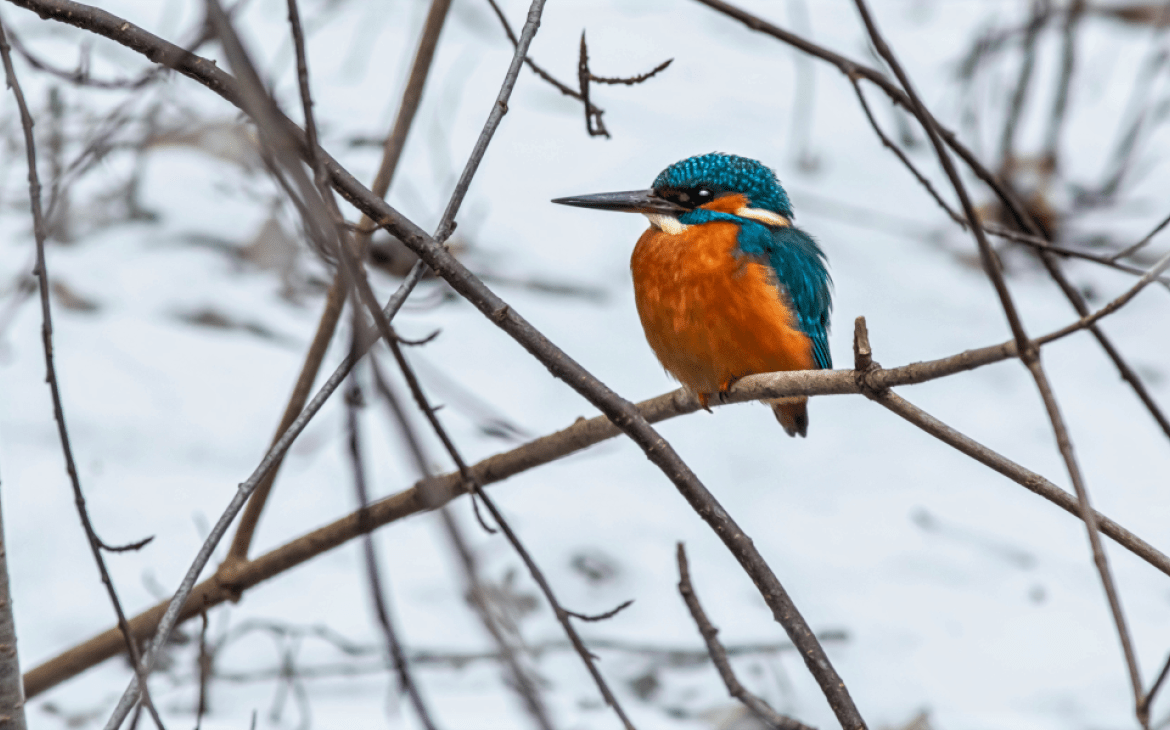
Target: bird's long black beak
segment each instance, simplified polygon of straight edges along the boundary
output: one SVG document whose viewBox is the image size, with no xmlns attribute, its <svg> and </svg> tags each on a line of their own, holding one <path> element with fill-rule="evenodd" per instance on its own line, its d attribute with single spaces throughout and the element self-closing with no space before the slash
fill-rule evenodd
<svg viewBox="0 0 1170 730">
<path fill-rule="evenodd" d="M 684 207 L 657 195 L 653 189 L 645 190 L 594 194 L 553 199 L 553 203 L 585 208 L 624 212 L 655 213 L 677 215 L 687 211 Z"/>
</svg>

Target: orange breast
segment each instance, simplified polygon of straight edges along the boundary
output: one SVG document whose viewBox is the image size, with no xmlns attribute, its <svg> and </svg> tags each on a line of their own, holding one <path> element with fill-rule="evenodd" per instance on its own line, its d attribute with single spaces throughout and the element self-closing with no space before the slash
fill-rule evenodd
<svg viewBox="0 0 1170 730">
<path fill-rule="evenodd" d="M 712 394 L 725 389 L 734 379 L 755 373 L 815 368 L 809 338 L 798 329 L 770 267 L 736 253 L 737 225 L 726 221 L 688 227 L 678 234 L 669 234 L 653 226 L 643 234 L 636 245 L 631 262 L 637 307 L 647 339 L 664 368 L 696 394 Z"/>
</svg>

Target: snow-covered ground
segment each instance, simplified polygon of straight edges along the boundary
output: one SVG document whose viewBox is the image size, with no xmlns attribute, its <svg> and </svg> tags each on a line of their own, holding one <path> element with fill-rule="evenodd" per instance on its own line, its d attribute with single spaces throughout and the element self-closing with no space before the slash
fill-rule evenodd
<svg viewBox="0 0 1170 730">
<path fill-rule="evenodd" d="M 853 318 L 866 315 L 877 360 L 890 366 L 1004 341 L 1010 335 L 988 281 L 970 262 L 974 243 L 957 230 L 870 130 L 844 76 L 695 3 L 551 0 L 531 52 L 542 66 L 573 82 L 580 31 L 587 30 L 594 73 L 632 75 L 674 57 L 668 70 L 641 86 L 595 88 L 612 140 L 587 138 L 579 105 L 525 71 L 471 190 L 456 238 L 475 271 L 600 289 L 603 298 L 562 296 L 503 282 L 496 291 L 563 349 L 624 396 L 636 401 L 675 388 L 646 347 L 634 311 L 627 260 L 643 219 L 551 206 L 550 197 L 643 187 L 669 162 L 715 149 L 755 157 L 775 166 L 802 224 L 828 251 L 836 287 L 833 359 L 847 367 Z M 765 408 L 744 404 L 662 423 L 661 431 L 756 542 L 815 630 L 847 632 L 827 650 L 871 726 L 903 725 L 924 709 L 937 729 L 1134 727 L 1122 652 L 1078 521 L 860 397 L 815 398 L 808 440 L 788 440 Z M 134 171 L 130 154 L 114 155 L 75 189 L 76 241 L 49 247 L 50 274 L 97 308 L 71 310 L 55 299 L 55 348 L 70 429 L 92 518 L 109 544 L 156 536 L 146 550 L 107 558 L 127 611 L 138 612 L 173 591 L 214 519 L 264 453 L 317 322 L 326 271 L 305 251 L 282 270 L 225 254 L 254 242 L 272 214 L 273 187 L 265 175 L 173 139 L 144 153 L 140 201 L 160 218 L 101 228 L 98 192 Z M 676 590 L 675 542 L 686 541 L 696 588 L 726 644 L 782 643 L 785 636 L 732 556 L 635 446 L 620 438 L 492 487 L 492 492 L 570 609 L 598 613 L 632 597 L 636 603 L 611 621 L 583 626 L 585 637 L 699 650 L 701 640 Z M 26 670 L 113 624 L 113 617 L 76 517 L 53 423 L 35 298 L 19 301 L 14 282 L 32 263 L 22 148 L 5 148 L 0 165 L 4 331 L 0 335 L 0 476 L 21 662 Z M 480 459 L 514 444 L 483 432 L 479 412 L 450 380 L 535 437 L 595 412 L 467 303 L 448 300 L 428 281 L 396 321 L 405 337 L 443 332 L 413 356 L 467 459 Z M 1096 507 L 1161 549 L 1170 550 L 1170 445 L 1091 337 L 1082 333 L 1044 350 Z M 426 4 L 305 1 L 314 87 L 326 147 L 361 179 L 371 179 L 380 151 L 347 140 L 382 135 L 392 119 Z M 512 51 L 485 2 L 455 0 L 390 202 L 425 228 L 433 227 L 496 94 Z M 409 648 L 466 653 L 489 648 L 435 517 L 423 514 L 378 531 L 376 541 L 400 630 Z M 901 393 L 948 423 L 1062 486 L 1069 483 L 1033 383 L 1019 363 L 1005 362 Z M 386 671 L 305 681 L 286 699 L 276 681 L 214 681 L 206 728 L 276 727 L 318 726 L 419 726 Z M 381 646 L 356 542 L 248 591 L 240 603 L 210 612 L 210 639 L 254 619 L 329 628 L 357 644 Z M 929 105 L 953 127 L 965 102 L 953 68 L 979 29 L 1021 21 L 1021 2 L 883 0 L 874 12 Z M 1095 19 L 1084 31 L 1065 157 L 1071 179 L 1098 180 L 1151 33 Z M 256 555 L 354 509 L 341 403 L 334 399 L 295 445 L 258 530 Z M 715 727 L 733 705 L 710 665 L 674 665 L 646 654 L 599 650 L 601 665 L 638 728 Z M 46 145 L 48 87 L 60 86 L 75 156 L 97 112 L 126 102 L 138 114 L 159 102 L 163 118 L 236 119 L 235 109 L 182 76 L 136 93 L 76 91 L 16 61 Z M 529 725 L 493 663 L 418 667 L 417 678 L 443 728 L 509 728 Z M 1170 649 L 1170 580 L 1114 545 L 1107 546 L 1148 685 Z M 1170 406 L 1167 292 L 1152 286 L 1104 326 L 1165 408 Z M 514 602 L 525 642 L 560 640 L 558 624 L 504 539 L 480 531 L 465 500 L 454 505 L 490 577 Z M 31 700 L 28 719 L 38 729 L 100 724 L 130 675 L 117 659 Z M 735 660 L 743 681 L 779 709 L 823 729 L 836 721 L 798 657 L 790 652 Z M 767 18 L 802 31 L 840 53 L 873 64 L 852 2 L 744 3 Z M 559 651 L 537 662 L 557 727 L 618 727 L 575 655 Z M 6 5 L 0 11 L 27 44 L 69 67 L 80 43 L 92 43 L 94 74 L 131 74 L 143 65 L 128 51 Z M 254 0 L 237 19 L 288 110 L 298 110 L 283 2 Z M 225 674 L 278 668 L 292 646 L 299 666 L 354 661 L 320 638 L 276 641 L 258 632 L 229 645 L 216 659 Z M 1166 213 L 1167 172 L 1156 141 L 1145 147 L 1149 170 L 1123 209 L 1077 223 L 1135 241 Z M 1016 256 L 1009 281 L 1032 334 L 1064 326 L 1075 314 L 1042 271 Z M 382 497 L 410 486 L 415 473 L 374 398 L 364 414 L 374 490 Z M 194 723 L 196 621 L 153 689 L 170 728 Z M 185 39 L 200 18 L 200 2 L 121 0 L 102 7 L 171 39 Z M 1070 262 L 1070 278 L 1105 302 L 1134 281 L 1121 273 Z M 1021 132 L 1025 149 L 1038 146 L 1048 102 L 1044 91 Z M 1002 100 L 1016 66 L 1005 63 L 979 93 Z M 986 110 L 981 149 L 994 149 L 1000 108 Z M 1049 38 L 1037 74 L 1048 85 L 1059 49 Z M 913 157 L 946 190 L 925 145 Z M 880 93 L 868 95 L 891 134 L 896 128 Z M 528 3 L 508 0 L 503 8 L 518 29 Z M 192 325 L 209 311 L 242 327 Z M 12 135 L 16 108 L 6 93 L 1 118 Z M 325 366 L 330 371 L 346 351 L 339 335 Z M 374 275 L 383 296 L 396 281 Z M 273 219 L 294 232 L 287 210 Z"/>
</svg>

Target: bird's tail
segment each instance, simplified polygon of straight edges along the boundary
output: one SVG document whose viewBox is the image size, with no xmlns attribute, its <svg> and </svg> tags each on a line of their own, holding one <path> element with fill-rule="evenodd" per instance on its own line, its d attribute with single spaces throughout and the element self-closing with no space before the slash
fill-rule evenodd
<svg viewBox="0 0 1170 730">
<path fill-rule="evenodd" d="M 806 437 L 809 420 L 807 410 L 808 397 L 789 397 L 773 399 L 766 401 L 771 407 L 776 418 L 789 436 L 793 437 L 797 436 Z"/>
</svg>

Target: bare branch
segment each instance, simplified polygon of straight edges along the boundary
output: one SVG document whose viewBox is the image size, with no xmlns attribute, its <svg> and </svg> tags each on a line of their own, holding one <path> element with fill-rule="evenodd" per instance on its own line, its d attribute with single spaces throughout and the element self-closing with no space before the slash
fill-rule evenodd
<svg viewBox="0 0 1170 730">
<path fill-rule="evenodd" d="M 0 726 L 8 730 L 26 730 L 25 699 L 21 678 L 12 600 L 8 576 L 8 565 L 7 543 L 4 536 L 2 513 L 0 510 Z M 0 44 L 4 44 L 3 29 L 0 26 Z"/>
<path fill-rule="evenodd" d="M 46 370 L 46 381 L 49 386 L 58 435 L 78 514 L 99 573 L 114 611 L 135 674 L 142 680 L 144 702 L 158 728 L 164 729 L 146 685 L 141 658 L 102 554 L 103 543 L 97 535 L 89 516 L 73 454 L 66 422 L 54 360 L 50 295 L 51 289 L 45 254 L 45 244 L 47 229 L 41 205 L 41 187 L 38 176 L 33 121 L 13 66 L 4 24 L 0 20 L 0 51 L 8 86 L 12 91 L 18 107 L 25 142 L 30 200 L 36 250 L 36 262 L 33 273 L 39 284 L 42 320 L 42 341 Z"/>
<path fill-rule="evenodd" d="M 590 615 L 565 610 L 566 614 L 583 621 L 590 622 L 598 622 L 608 620 L 633 604 L 635 600 L 631 599 L 620 604 L 615 608 L 600 614 Z"/>
<path fill-rule="evenodd" d="M 388 651 L 399 680 L 400 690 L 407 693 L 422 725 L 430 730 L 436 730 L 436 725 L 405 660 L 402 646 L 391 618 L 384 594 L 384 586 L 371 535 L 368 530 L 363 537 L 363 550 L 368 581 L 377 619 L 385 638 Z M 347 394 L 347 425 L 350 460 L 360 515 L 366 515 L 369 502 L 361 446 L 361 438 L 357 410 L 361 401 L 361 391 L 355 379 L 351 376 L 349 390 Z"/>
<path fill-rule="evenodd" d="M 732 670 L 726 651 L 717 637 L 718 631 L 706 616 L 690 580 L 688 561 L 683 543 L 679 542 L 677 546 L 677 559 L 680 577 L 679 590 L 707 646 L 708 653 L 730 695 L 745 705 L 760 721 L 773 730 L 813 730 L 797 720 L 779 714 L 761 698 L 745 689 Z"/>
</svg>

